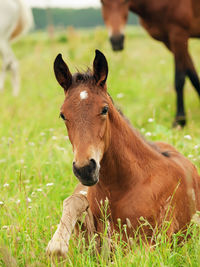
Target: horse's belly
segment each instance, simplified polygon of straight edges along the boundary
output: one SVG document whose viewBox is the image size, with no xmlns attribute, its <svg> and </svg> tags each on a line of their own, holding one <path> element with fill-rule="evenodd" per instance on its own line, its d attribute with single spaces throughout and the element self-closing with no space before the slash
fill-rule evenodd
<svg viewBox="0 0 200 267">
<path fill-rule="evenodd" d="M 193 37 L 200 37 L 200 0 L 192 0 L 192 5 L 193 17 L 191 21 L 190 36 Z"/>
<path fill-rule="evenodd" d="M 199 17 L 194 19 L 191 24 L 190 33 L 190 37 L 194 37 L 195 39 L 195 37 L 199 38 L 200 36 L 200 16 Z M 198 14 L 200 15 L 200 13 Z"/>
</svg>

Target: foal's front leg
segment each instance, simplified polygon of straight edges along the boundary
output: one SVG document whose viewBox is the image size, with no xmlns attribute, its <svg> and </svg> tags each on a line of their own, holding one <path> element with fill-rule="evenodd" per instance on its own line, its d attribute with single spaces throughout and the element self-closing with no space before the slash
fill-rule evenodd
<svg viewBox="0 0 200 267">
<path fill-rule="evenodd" d="M 89 205 L 87 198 L 87 187 L 83 186 L 84 185 L 79 184 L 76 188 L 74 192 L 71 196 L 64 200 L 63 205 L 63 211 L 60 223 L 57 229 L 49 243 L 46 250 L 48 255 L 51 256 L 60 256 L 64 258 L 66 258 L 67 253 L 68 251 L 68 247 L 71 234 L 75 227 L 75 225 L 82 214 L 87 210 L 86 219 L 90 218 L 91 229 L 94 229 L 93 220 L 91 216 L 90 211 L 88 211 Z"/>
</svg>

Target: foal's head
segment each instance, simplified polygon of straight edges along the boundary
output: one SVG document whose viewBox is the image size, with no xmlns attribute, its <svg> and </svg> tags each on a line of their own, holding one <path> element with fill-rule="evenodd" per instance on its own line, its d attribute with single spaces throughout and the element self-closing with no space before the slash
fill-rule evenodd
<svg viewBox="0 0 200 267">
<path fill-rule="evenodd" d="M 65 95 L 65 99 L 60 112 L 60 116 L 64 121 L 68 131 L 69 138 L 73 147 L 74 156 L 73 167 L 73 171 L 75 175 L 84 185 L 91 186 L 98 182 L 99 176 L 100 162 L 108 146 L 109 138 L 109 120 L 108 116 L 109 110 L 109 105 L 111 105 L 111 101 L 106 91 L 106 82 L 108 71 L 108 66 L 105 56 L 100 51 L 96 50 L 96 55 L 93 64 L 93 71 L 83 74 L 77 73 L 72 76 L 67 65 L 63 60 L 61 55 L 59 54 L 55 60 L 54 65 L 55 76 L 58 82 L 64 89 Z"/>
<path fill-rule="evenodd" d="M 124 43 L 124 28 L 127 21 L 129 8 L 130 0 L 113 0 L 115 1 L 109 0 L 101 0 L 102 6 L 102 13 L 104 21 L 109 31 L 110 39 L 112 46 L 113 50 L 118 51 L 123 49 Z"/>
</svg>

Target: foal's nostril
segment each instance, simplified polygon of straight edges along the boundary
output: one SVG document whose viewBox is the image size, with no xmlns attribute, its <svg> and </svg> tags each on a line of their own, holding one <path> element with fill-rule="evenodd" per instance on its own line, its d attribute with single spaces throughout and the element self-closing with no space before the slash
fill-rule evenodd
<svg viewBox="0 0 200 267">
<path fill-rule="evenodd" d="M 73 168 L 74 174 L 80 176 L 81 174 L 81 170 L 80 172 L 81 169 L 77 167 L 76 168 L 76 164 L 77 163 L 73 162 Z"/>
<path fill-rule="evenodd" d="M 94 159 L 90 159 L 90 167 L 93 169 L 97 168 L 96 167 L 96 161 Z"/>
</svg>

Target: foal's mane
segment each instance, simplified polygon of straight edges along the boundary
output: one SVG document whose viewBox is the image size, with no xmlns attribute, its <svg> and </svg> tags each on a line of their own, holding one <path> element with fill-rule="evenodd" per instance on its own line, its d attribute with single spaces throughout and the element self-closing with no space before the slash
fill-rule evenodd
<svg viewBox="0 0 200 267">
<path fill-rule="evenodd" d="M 133 132 L 139 136 L 142 140 L 155 150 L 161 154 L 166 157 L 170 157 L 170 155 L 168 151 L 161 151 L 159 147 L 153 142 L 147 141 L 143 135 L 137 130 L 134 128 L 130 122 L 126 117 L 118 106 L 116 106 L 112 98 L 108 92 L 107 93 L 108 95 L 116 109 L 121 116 L 127 123 Z M 90 85 L 94 85 L 95 83 L 95 79 L 93 75 L 92 71 L 89 67 L 86 72 L 79 72 L 79 71 L 73 75 L 72 79 L 72 83 L 75 87 L 76 86 L 81 83 L 85 83 Z"/>
<path fill-rule="evenodd" d="M 86 72 L 80 72 L 77 68 L 77 73 L 74 74 L 72 78 L 72 84 L 76 85 L 75 86 L 79 84 L 80 83 L 94 84 L 95 83 L 95 79 L 93 75 L 92 70 L 89 68 L 88 67 Z"/>
</svg>

